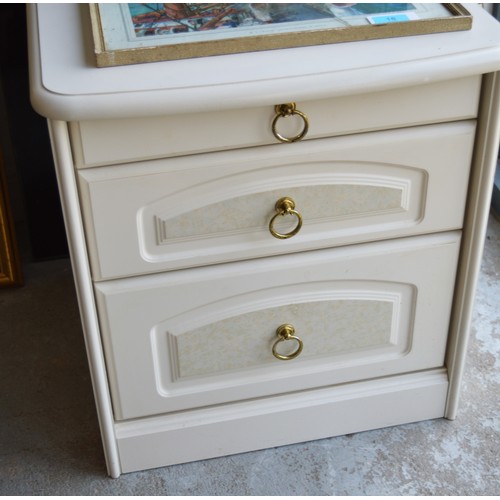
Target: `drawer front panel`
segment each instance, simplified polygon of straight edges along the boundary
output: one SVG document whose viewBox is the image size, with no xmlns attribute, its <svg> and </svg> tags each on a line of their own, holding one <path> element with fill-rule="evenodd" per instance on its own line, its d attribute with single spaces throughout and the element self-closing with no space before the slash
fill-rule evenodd
<svg viewBox="0 0 500 500">
<path fill-rule="evenodd" d="M 155 343 L 158 348 L 158 366 L 166 367 L 161 362 L 170 352 L 173 363 L 171 367 L 173 381 L 183 380 L 187 377 L 200 377 L 217 374 L 225 371 L 250 368 L 275 362 L 271 347 L 276 341 L 277 317 L 293 326 L 297 336 L 303 336 L 306 346 L 301 358 L 327 356 L 335 356 L 338 363 L 355 352 L 358 360 L 382 354 L 399 356 L 408 350 L 411 312 L 411 306 L 414 302 L 414 289 L 410 286 L 397 286 L 392 283 L 379 282 L 374 286 L 368 281 L 345 282 L 333 280 L 319 284 L 279 287 L 238 298 L 245 300 L 245 308 L 252 311 L 243 314 L 231 299 L 212 305 L 208 311 L 201 308 L 159 325 L 155 329 Z M 279 355 L 292 356 L 298 347 L 298 341 L 292 339 L 275 345 Z M 192 314 L 196 315 L 196 322 L 204 326 L 193 326 Z M 170 374 L 165 371 L 162 375 L 162 380 L 168 380 Z M 170 384 L 166 383 L 164 390 L 165 394 Z M 403 312 L 400 307 L 402 303 L 406 307 Z M 204 344 L 200 350 L 200 340 Z M 217 316 L 224 319 L 216 320 Z"/>
<path fill-rule="evenodd" d="M 406 238 L 349 247 L 174 272 L 158 275 L 96 284 L 96 293 L 113 400 L 117 419 L 124 419 L 371 378 L 443 366 L 460 237 L 459 231 L 435 235 Z M 279 360 L 272 354 L 272 347 L 278 341 L 277 328 L 290 323 L 303 343 L 303 351 L 293 360 Z M 298 341 L 289 339 L 275 346 L 279 354 L 286 356 L 297 349 Z"/>
<path fill-rule="evenodd" d="M 455 123 L 313 141 L 288 148 L 277 146 L 166 160 L 116 167 L 80 171 L 80 181 L 87 235 L 94 279 L 99 280 L 258 257 L 436 231 L 460 228 L 462 224 L 475 126 L 475 122 Z M 275 205 L 283 196 L 293 199 L 303 222 L 299 232 L 288 240 L 278 239 L 271 234 L 269 223 L 276 214 Z M 274 218 L 272 229 L 281 234 L 290 234 L 299 223 L 298 216 L 293 214 Z"/>
<path fill-rule="evenodd" d="M 270 126 L 274 116 L 274 107 L 262 107 L 218 112 L 130 119 L 90 121 L 71 124 L 71 134 L 76 164 L 80 167 L 88 167 L 195 153 L 277 143 Z M 476 118 L 481 77 L 475 76 L 461 79 L 380 92 L 297 103 L 297 108 L 309 116 L 310 126 L 306 139 L 441 122 Z M 302 127 L 302 119 L 278 121 L 278 130 L 285 136 L 295 136 Z"/>
</svg>

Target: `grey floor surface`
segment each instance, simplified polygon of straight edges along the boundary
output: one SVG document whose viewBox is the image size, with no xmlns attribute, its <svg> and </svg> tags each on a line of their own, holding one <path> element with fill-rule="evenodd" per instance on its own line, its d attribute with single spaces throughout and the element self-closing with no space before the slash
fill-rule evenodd
<svg viewBox="0 0 500 500">
<path fill-rule="evenodd" d="M 115 480 L 107 478 L 97 425 L 69 261 L 64 260 L 25 265 L 26 284 L 20 289 L 0 290 L 0 495 L 363 495 L 500 495 L 500 421 L 499 417 L 500 345 L 500 223 L 491 217 L 478 292 L 459 416 L 455 421 L 435 420 L 318 441 L 124 475 Z"/>
</svg>

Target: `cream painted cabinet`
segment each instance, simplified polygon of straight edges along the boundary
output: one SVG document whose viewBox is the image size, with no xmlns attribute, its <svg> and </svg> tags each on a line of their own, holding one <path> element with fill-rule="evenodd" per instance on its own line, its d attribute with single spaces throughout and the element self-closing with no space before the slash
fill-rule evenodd
<svg viewBox="0 0 500 500">
<path fill-rule="evenodd" d="M 32 103 L 48 119 L 109 475 L 117 477 L 120 473 L 439 417 L 455 417 L 499 139 L 499 109 L 500 27 L 482 9 L 471 5 L 474 23 L 471 31 L 281 50 L 102 69 L 91 67 L 85 36 L 89 28 L 84 6 L 61 4 L 29 7 Z M 275 119 L 275 105 L 293 102 L 310 124 L 301 141 L 281 144 L 271 128 L 274 119 L 280 134 L 293 137 L 303 130 L 305 118 Z"/>
</svg>

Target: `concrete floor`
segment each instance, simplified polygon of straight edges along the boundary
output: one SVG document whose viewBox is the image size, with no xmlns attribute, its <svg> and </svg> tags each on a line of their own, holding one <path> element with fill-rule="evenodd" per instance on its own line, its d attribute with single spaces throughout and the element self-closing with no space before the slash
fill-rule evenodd
<svg viewBox="0 0 500 500">
<path fill-rule="evenodd" d="M 500 421 L 499 417 L 500 349 L 500 223 L 491 217 L 479 286 L 459 415 L 456 421 L 435 420 L 358 434 L 124 475 L 116 480 L 107 478 L 104 464 L 69 261 L 63 260 L 25 265 L 25 287 L 0 291 L 0 494 L 5 495 L 465 495 L 500 495 Z"/>
</svg>

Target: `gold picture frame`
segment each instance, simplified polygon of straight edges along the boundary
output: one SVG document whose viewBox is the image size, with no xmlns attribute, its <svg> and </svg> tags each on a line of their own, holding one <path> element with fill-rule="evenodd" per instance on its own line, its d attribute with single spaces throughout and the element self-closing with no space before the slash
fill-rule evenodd
<svg viewBox="0 0 500 500">
<path fill-rule="evenodd" d="M 125 4 L 104 4 L 90 4 L 90 11 L 97 67 L 104 67 L 171 60 L 306 46 L 467 30 L 472 28 L 472 15 L 460 4 L 379 3 L 375 4 Z"/>
<path fill-rule="evenodd" d="M 21 270 L 20 259 L 17 247 L 13 220 L 10 212 L 10 208 L 6 176 L 4 168 L 2 151 L 0 149 L 0 288 L 14 286 L 19 286 L 23 284 L 23 279 Z"/>
</svg>

